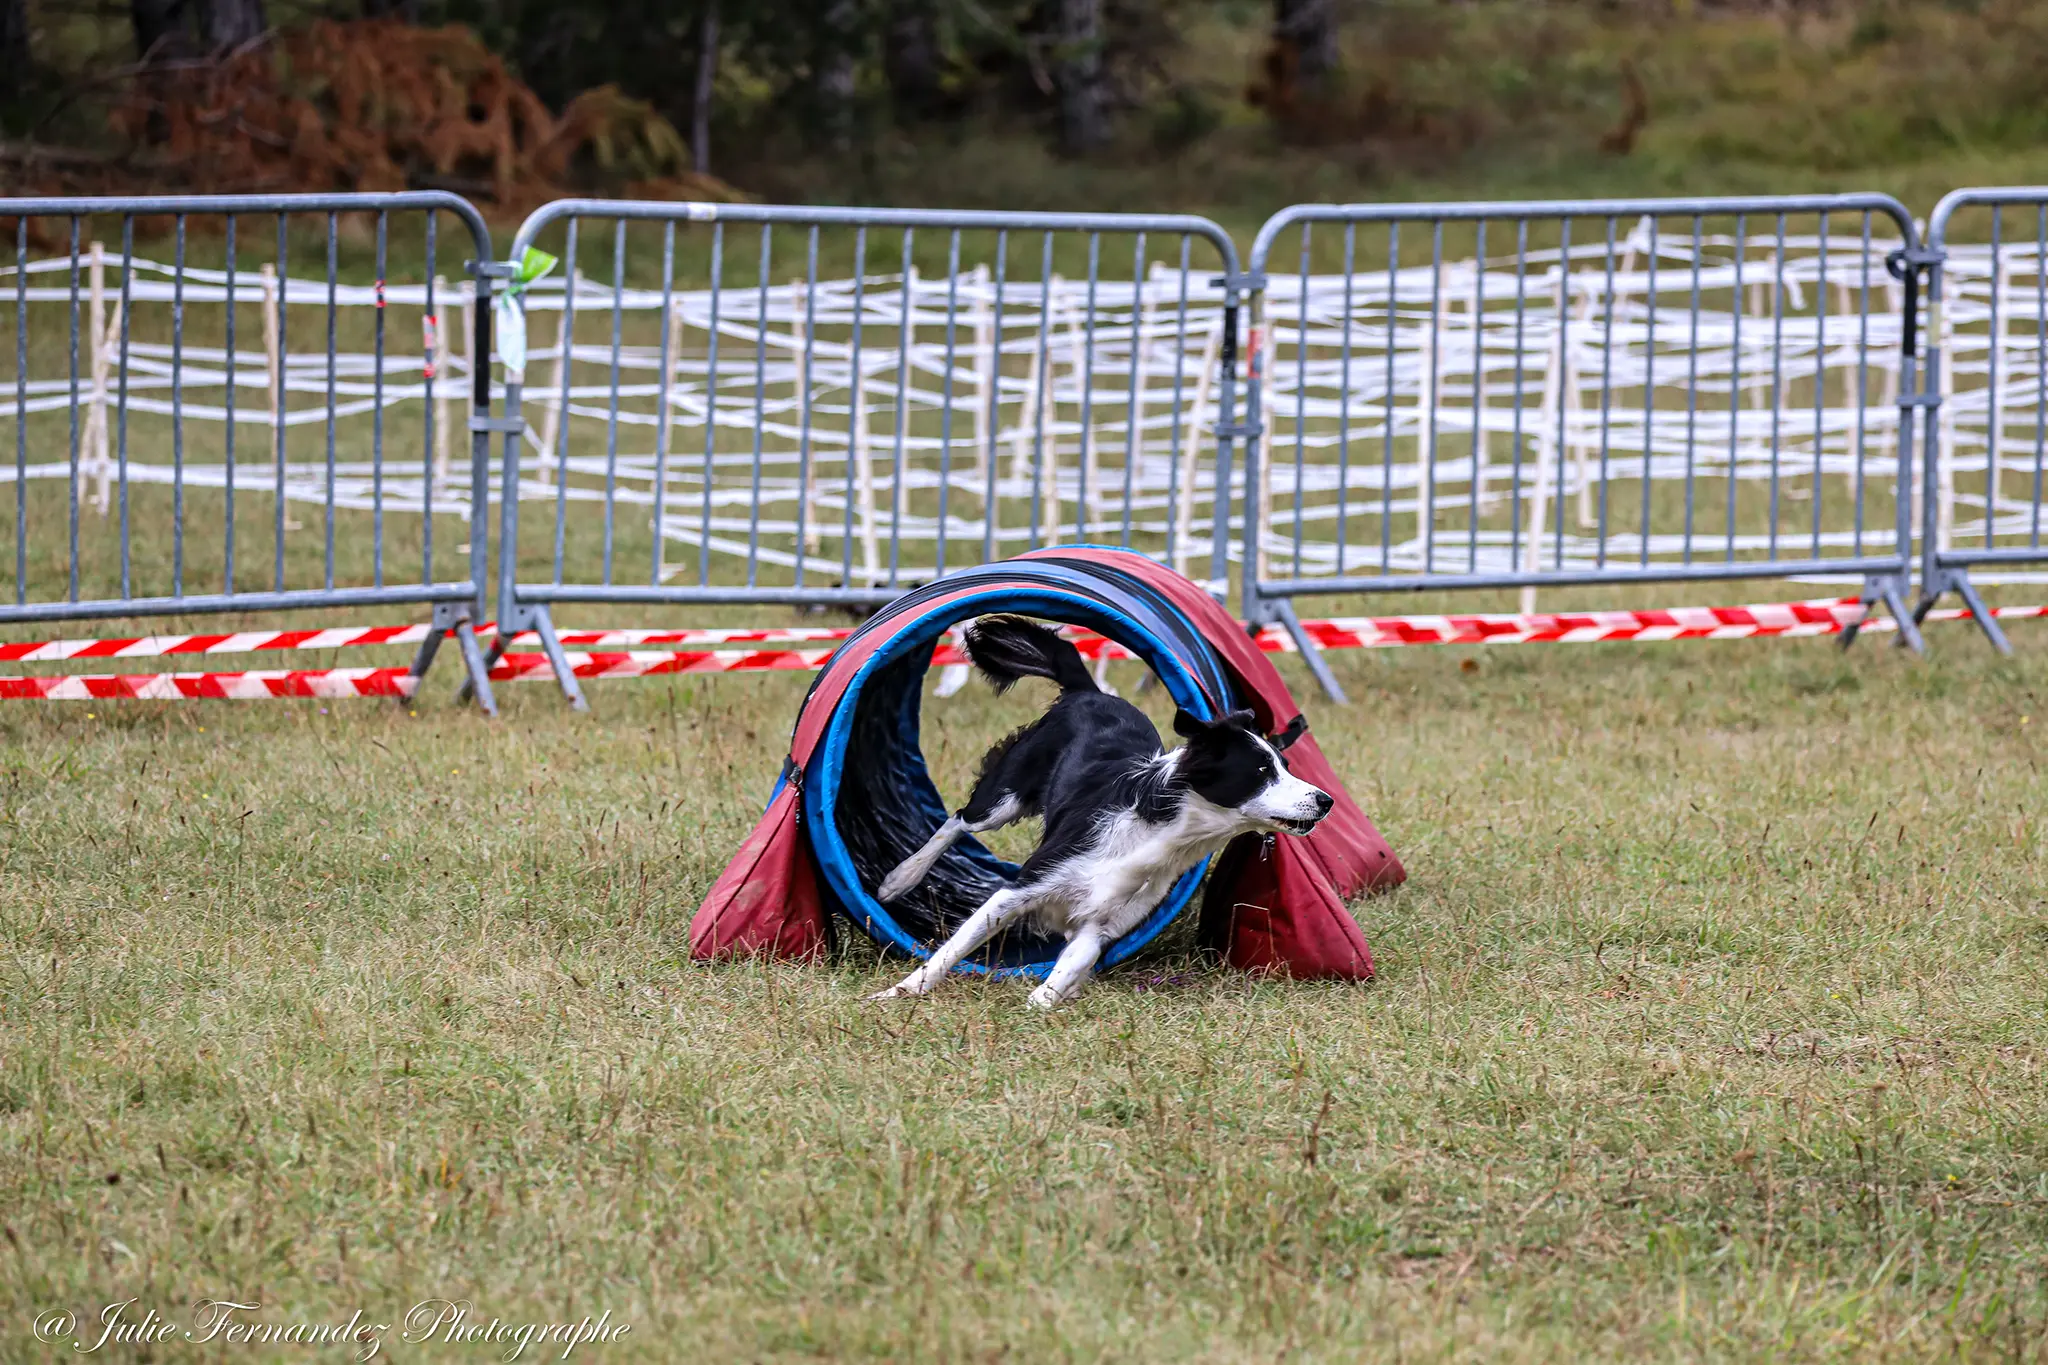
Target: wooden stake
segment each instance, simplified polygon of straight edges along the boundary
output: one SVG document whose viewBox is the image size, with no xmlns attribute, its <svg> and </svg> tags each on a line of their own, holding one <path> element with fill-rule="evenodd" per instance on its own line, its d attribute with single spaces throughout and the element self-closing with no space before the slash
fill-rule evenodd
<svg viewBox="0 0 2048 1365">
<path fill-rule="evenodd" d="M 684 313 L 681 299 L 672 299 L 669 306 L 669 359 L 660 381 L 663 387 L 662 417 L 657 436 L 657 475 L 665 480 L 669 457 L 672 453 L 672 434 L 676 424 L 677 396 L 676 371 L 679 364 Z M 662 577 L 664 581 L 673 570 L 665 564 L 663 530 L 660 524 L 651 521 L 656 555 L 663 559 Z"/>
<path fill-rule="evenodd" d="M 804 385 L 804 358 L 810 342 L 805 322 L 806 285 L 802 279 L 791 278 L 789 291 L 795 374 L 793 383 L 802 389 Z M 804 472 L 801 493 L 805 531 L 802 548 L 804 553 L 815 552 L 820 543 L 816 448 L 813 444 Z M 808 412 L 811 394 L 805 388 L 801 396 L 802 410 Z"/>
<path fill-rule="evenodd" d="M 105 253 L 103 243 L 97 240 L 91 242 L 89 262 L 90 309 L 89 326 L 91 394 L 86 441 L 88 471 L 95 482 L 94 503 L 101 517 L 108 515 L 111 502 L 111 473 L 110 438 L 107 408 L 110 337 L 119 331 L 118 317 L 109 325 L 105 300 Z"/>
<path fill-rule="evenodd" d="M 285 363 L 281 334 L 282 286 L 273 263 L 262 263 L 259 270 L 263 294 L 263 329 L 266 360 L 268 405 L 267 416 L 273 427 L 273 451 L 282 444 L 285 428 L 279 408 L 285 382 Z M 302 524 L 290 516 L 288 510 L 282 524 L 287 532 L 302 529 Z"/>
<path fill-rule="evenodd" d="M 551 472 L 557 468 L 557 442 L 568 399 L 567 391 L 572 349 L 570 300 L 572 295 L 580 295 L 580 286 L 584 278 L 579 270 L 575 270 L 565 288 L 564 304 L 558 324 L 555 358 L 551 383 L 552 396 L 548 402 L 540 438 L 541 454 L 536 465 L 542 487 L 551 485 Z"/>
<path fill-rule="evenodd" d="M 1077 539 L 1086 543 L 1096 512 L 1099 495 L 1095 447 L 1092 428 L 1093 406 L 1089 399 L 1092 377 L 1089 357 L 1086 352 L 1081 311 L 1078 307 L 1069 307 L 1068 314 L 1070 319 L 1069 334 L 1070 369 L 1076 381 L 1076 414 L 1081 437 L 1077 461 L 1080 483 L 1085 484 L 1086 496 L 1084 500 L 1081 487 L 1077 485 L 1076 513 L 1077 517 Z M 1055 500 L 1054 534 L 1058 535 L 1057 497 Z M 1054 487 L 1058 467 L 1055 442 Z"/>
<path fill-rule="evenodd" d="M 1955 439 L 1954 404 L 1945 402 L 1940 409 L 1937 426 L 1938 436 L 1936 452 L 1938 489 L 1937 498 L 1937 546 L 1944 550 L 1952 548 L 1955 516 Z M 1944 309 L 1939 370 L 1940 391 L 1945 394 L 1954 392 L 1954 353 L 1952 329 Z"/>
<path fill-rule="evenodd" d="M 1048 404 L 1057 396 L 1049 393 L 1049 380 L 1045 373 L 1047 357 L 1051 351 L 1051 334 L 1056 328 L 1062 279 L 1055 273 L 1050 283 L 1048 313 L 1039 320 L 1043 337 L 1032 346 L 1027 373 L 1024 399 L 1020 402 L 1017 426 L 1012 431 L 1012 459 L 1010 477 L 1011 481 L 1028 481 L 1030 452 L 1035 433 L 1042 430 L 1045 424 Z"/>
<path fill-rule="evenodd" d="M 1255 572 L 1260 579 L 1271 578 L 1268 533 L 1272 523 L 1272 481 L 1271 460 L 1273 421 L 1265 402 L 1264 383 L 1271 361 L 1271 327 L 1261 313 L 1254 314 L 1262 325 L 1254 328 L 1254 347 L 1263 343 L 1268 349 L 1268 356 L 1247 355 L 1245 384 L 1248 390 L 1253 381 L 1262 386 L 1260 412 L 1267 413 L 1258 436 L 1258 485 L 1254 491 L 1248 484 L 1248 501 L 1256 510 L 1252 530 L 1255 549 Z"/>
<path fill-rule="evenodd" d="M 858 496 L 858 511 L 864 572 L 869 586 L 880 579 L 876 519 L 876 499 L 868 427 L 864 375 L 857 371 L 851 377 L 852 434 L 848 456 L 855 461 Z"/>
<path fill-rule="evenodd" d="M 1558 464 L 1557 433 L 1564 411 L 1564 394 L 1571 385 L 1567 370 L 1562 329 L 1554 332 L 1545 368 L 1543 394 L 1539 409 L 1536 442 L 1537 463 L 1531 493 L 1530 512 L 1522 549 L 1524 573 L 1535 574 L 1541 569 L 1541 542 L 1546 523 L 1549 488 Z M 1520 609 L 1525 615 L 1536 611 L 1536 587 L 1526 584 L 1521 591 Z"/>
<path fill-rule="evenodd" d="M 1436 316 L 1422 331 L 1419 355 L 1419 381 L 1416 400 L 1418 487 L 1417 536 L 1433 561 L 1433 528 L 1435 508 L 1435 459 L 1437 440 L 1438 357 Z M 1425 562 L 1424 572 L 1433 572 L 1433 563 Z"/>
<path fill-rule="evenodd" d="M 436 405 L 434 466 L 436 486 L 445 489 L 449 476 L 451 444 L 449 405 L 445 393 L 453 353 L 449 335 L 455 301 L 449 293 L 445 277 L 437 276 L 435 282 L 436 301 L 444 300 L 441 317 L 436 320 L 434 354 L 431 358 L 435 377 L 430 382 L 430 392 Z M 462 315 L 467 321 L 468 309 L 464 306 Z M 460 329 L 467 335 L 468 327 Z"/>
<path fill-rule="evenodd" d="M 974 474 L 975 483 L 984 500 L 982 532 L 992 546 L 996 542 L 1000 498 L 988 496 L 988 481 L 995 462 L 997 437 L 1000 426 L 1001 396 L 1000 318 L 996 316 L 992 301 L 987 295 L 989 271 L 985 263 L 975 271 L 976 288 L 973 321 L 974 328 L 976 413 L 973 420 L 976 434 Z"/>
<path fill-rule="evenodd" d="M 1482 306 L 1484 263 L 1475 258 L 1471 266 L 1473 295 L 1469 302 L 1469 327 L 1472 382 L 1472 418 L 1474 433 L 1474 465 L 1471 484 L 1474 518 L 1482 516 L 1490 501 L 1490 438 L 1483 421 L 1488 398 Z"/>
<path fill-rule="evenodd" d="M 996 423 L 991 416 L 989 396 L 999 377 L 999 366 L 995 353 L 991 301 L 986 294 L 988 267 L 983 263 L 969 276 L 973 289 L 974 373 L 976 446 L 974 472 L 978 479 L 985 477 L 989 462 L 993 459 Z"/>
</svg>

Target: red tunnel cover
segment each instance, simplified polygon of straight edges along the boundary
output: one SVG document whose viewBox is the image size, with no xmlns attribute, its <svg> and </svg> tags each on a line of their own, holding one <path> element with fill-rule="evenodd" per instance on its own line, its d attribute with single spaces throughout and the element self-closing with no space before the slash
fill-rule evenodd
<svg viewBox="0 0 2048 1365">
<path fill-rule="evenodd" d="M 1233 842 L 1214 865 L 1201 909 L 1200 937 L 1240 970 L 1286 973 L 1297 978 L 1367 979 L 1374 972 L 1369 945 L 1344 903 L 1358 894 L 1392 888 L 1406 873 L 1379 832 L 1338 780 L 1312 734 L 1304 734 L 1286 753 L 1291 771 L 1335 797 L 1335 808 L 1310 836 L 1266 840 L 1250 835 Z M 828 933 L 816 874 L 798 805 L 801 794 L 793 784 L 781 791 L 700 906 L 691 926 L 692 956 L 703 959 L 727 955 L 810 956 L 823 950 Z M 1084 560 L 1136 576 L 1175 605 L 1211 643 L 1267 733 L 1280 733 L 1301 713 L 1273 664 L 1218 602 L 1189 579 L 1141 555 L 1115 550 L 1060 547 L 1025 556 Z M 859 661 L 835 655 L 805 709 L 835 706 Z M 822 713 L 799 721 L 793 770 L 801 771 L 821 730 Z M 863 658 L 887 636 L 877 631 L 854 645 Z"/>
</svg>

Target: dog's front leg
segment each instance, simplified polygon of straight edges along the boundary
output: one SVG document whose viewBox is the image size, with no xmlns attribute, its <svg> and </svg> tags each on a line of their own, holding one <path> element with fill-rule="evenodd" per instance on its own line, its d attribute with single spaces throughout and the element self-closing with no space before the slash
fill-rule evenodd
<svg viewBox="0 0 2048 1365">
<path fill-rule="evenodd" d="M 1092 926 L 1083 925 L 1062 951 L 1046 981 L 1029 995 L 1028 1003 L 1035 1008 L 1050 1010 L 1072 998 L 1086 985 L 1106 945 L 1100 931 Z"/>
<path fill-rule="evenodd" d="M 955 966 L 1021 913 L 1029 905 L 1029 897 L 1013 889 L 1007 888 L 995 893 L 980 907 L 922 964 L 894 986 L 869 998 L 874 999 L 926 995 Z"/>
</svg>

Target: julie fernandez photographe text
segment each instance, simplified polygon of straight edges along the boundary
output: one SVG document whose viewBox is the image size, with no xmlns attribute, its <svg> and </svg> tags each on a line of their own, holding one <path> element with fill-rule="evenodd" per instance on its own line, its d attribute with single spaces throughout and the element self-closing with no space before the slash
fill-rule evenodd
<svg viewBox="0 0 2048 1365">
<path fill-rule="evenodd" d="M 266 1312 L 260 1303 L 235 1299 L 201 1299 L 192 1305 L 189 1315 L 165 1314 L 132 1298 L 110 1303 L 91 1315 L 59 1307 L 39 1313 L 31 1324 L 35 1338 L 70 1355 L 173 1342 L 258 1347 L 349 1347 L 354 1360 L 367 1361 L 378 1356 L 387 1339 L 414 1346 L 482 1347 L 507 1362 L 528 1357 L 567 1360 L 579 1347 L 616 1343 L 632 1329 L 609 1309 L 571 1321 L 550 1322 L 507 1320 L 481 1313 L 470 1301 L 436 1298 L 419 1301 L 392 1322 L 361 1308 L 337 1318 L 297 1318 Z"/>
</svg>

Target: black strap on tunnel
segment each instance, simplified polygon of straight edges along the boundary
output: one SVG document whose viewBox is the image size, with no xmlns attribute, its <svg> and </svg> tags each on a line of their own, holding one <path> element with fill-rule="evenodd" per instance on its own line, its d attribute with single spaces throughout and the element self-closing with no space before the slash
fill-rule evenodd
<svg viewBox="0 0 2048 1365">
<path fill-rule="evenodd" d="M 1212 647 L 1174 603 L 1133 575 L 1094 561 L 1047 554 L 1034 560 L 1011 560 L 966 570 L 915 588 L 894 600 L 856 630 L 839 646 L 842 651 L 875 629 L 893 629 L 902 616 L 915 613 L 925 602 L 964 588 L 1024 582 L 1086 598 L 1114 615 L 1126 609 L 1094 583 L 1073 581 L 1072 574 L 1109 583 L 1146 605 L 1163 638 L 1222 709 L 1228 709 L 1236 693 Z M 1041 566 L 1061 571 L 1048 575 Z"/>
<path fill-rule="evenodd" d="M 1153 614 L 1166 628 L 1179 655 L 1198 671 L 1198 677 L 1222 711 L 1231 709 L 1237 699 L 1237 690 L 1223 669 L 1220 657 L 1179 606 L 1140 577 L 1097 561 L 1047 554 L 1038 557 L 1038 562 L 1054 563 L 1102 576 L 1150 605 Z"/>
</svg>

